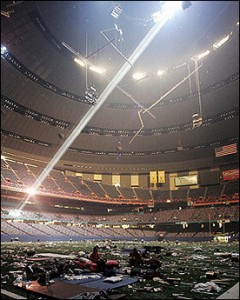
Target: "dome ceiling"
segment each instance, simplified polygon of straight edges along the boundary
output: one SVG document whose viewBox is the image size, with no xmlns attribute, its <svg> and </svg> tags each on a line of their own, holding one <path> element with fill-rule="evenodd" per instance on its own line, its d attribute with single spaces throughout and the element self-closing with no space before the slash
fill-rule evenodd
<svg viewBox="0 0 240 300">
<path fill-rule="evenodd" d="M 193 1 L 189 7 L 180 10 L 176 16 L 167 21 L 130 69 L 86 124 L 62 156 L 59 165 L 84 171 L 86 166 L 91 166 L 93 172 L 133 172 L 145 172 L 153 167 L 163 166 L 167 169 L 181 168 L 185 161 L 189 163 L 189 168 L 213 165 L 215 147 L 238 141 L 239 131 L 239 1 Z M 1 43 L 1 63 L 2 153 L 14 152 L 23 157 L 39 157 L 44 161 L 48 161 L 69 137 L 78 123 L 83 121 L 94 105 L 90 103 L 95 98 L 86 99 L 86 92 L 94 88 L 97 103 L 102 94 L 123 65 L 129 63 L 129 58 L 139 44 L 155 24 L 152 15 L 162 7 L 162 2 L 108 1 L 3 1 L 1 5 L 2 36 Z M 193 127 L 193 114 L 203 118 L 201 126 Z M 103 68 L 107 71 L 101 75 L 90 69 L 94 67 Z M 143 79 L 133 79 L 133 75 L 138 72 L 145 72 Z M 210 54 L 196 61 L 196 56 L 209 50 Z M 221 46 L 212 46 L 225 37 L 227 41 Z M 81 62 L 87 63 L 87 69 L 76 63 L 76 58 Z M 165 72 L 160 76 L 156 75 L 159 70 Z"/>
</svg>

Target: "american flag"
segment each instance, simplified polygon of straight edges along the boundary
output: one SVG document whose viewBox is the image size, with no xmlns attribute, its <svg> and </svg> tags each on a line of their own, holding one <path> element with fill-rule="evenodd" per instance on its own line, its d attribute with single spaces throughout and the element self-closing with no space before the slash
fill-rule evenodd
<svg viewBox="0 0 240 300">
<path fill-rule="evenodd" d="M 217 148 L 215 148 L 215 156 L 218 157 L 224 156 L 232 154 L 237 153 L 237 145 L 238 144 L 234 143 L 232 144 L 231 144 Z"/>
</svg>

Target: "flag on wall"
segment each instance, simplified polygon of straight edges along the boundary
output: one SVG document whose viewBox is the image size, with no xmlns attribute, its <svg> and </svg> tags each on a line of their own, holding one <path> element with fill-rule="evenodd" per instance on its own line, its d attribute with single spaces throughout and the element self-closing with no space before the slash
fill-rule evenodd
<svg viewBox="0 0 240 300">
<path fill-rule="evenodd" d="M 102 181 L 102 174 L 94 174 L 94 181 Z"/>
<path fill-rule="evenodd" d="M 237 145 L 238 144 L 235 143 L 231 144 L 224 146 L 216 148 L 215 149 L 215 156 L 218 157 L 224 156 L 232 154 L 237 153 Z"/>
<path fill-rule="evenodd" d="M 117 186 L 121 186 L 120 177 L 120 175 L 116 174 L 117 175 L 113 174 L 112 175 L 112 185 Z"/>
<path fill-rule="evenodd" d="M 165 183 L 165 171 L 158 171 L 158 183 Z"/>
<path fill-rule="evenodd" d="M 131 175 L 131 187 L 139 187 L 139 175 Z"/>
</svg>

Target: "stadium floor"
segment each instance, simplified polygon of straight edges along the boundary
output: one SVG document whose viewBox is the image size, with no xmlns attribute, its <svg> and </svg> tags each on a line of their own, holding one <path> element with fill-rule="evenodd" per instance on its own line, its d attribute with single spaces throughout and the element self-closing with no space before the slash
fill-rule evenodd
<svg viewBox="0 0 240 300">
<path fill-rule="evenodd" d="M 156 281 L 143 276 L 144 272 L 149 275 L 148 269 L 143 268 L 143 273 L 133 275 L 140 279 L 132 287 L 126 286 L 118 289 L 118 292 L 127 295 L 128 299 L 157 299 L 175 299 L 175 295 L 182 297 L 195 299 L 196 295 L 200 299 L 239 299 L 239 275 L 238 277 L 239 264 L 239 260 L 229 258 L 229 253 L 238 253 L 239 249 L 239 242 L 225 244 L 212 242 L 198 243 L 177 243 L 171 242 L 167 243 L 159 242 L 145 242 L 144 245 L 140 242 L 128 241 L 118 241 L 114 245 L 118 247 L 111 249 L 101 249 L 103 256 L 108 259 L 121 259 L 122 271 L 128 267 L 128 263 L 129 251 L 135 246 L 141 251 L 144 246 L 161 246 L 163 249 L 160 254 L 162 263 L 160 271 L 168 277 L 181 277 L 180 284 L 168 284 Z M 18 290 L 12 285 L 14 279 L 8 272 L 18 268 L 26 257 L 26 251 L 34 247 L 37 253 L 50 252 L 57 254 L 66 255 L 83 252 L 89 253 L 92 249 L 93 245 L 104 245 L 104 241 L 84 241 L 80 242 L 58 242 L 54 243 L 48 242 L 33 243 L 13 242 L 2 243 L 1 247 L 3 264 L 2 271 L 3 275 L 9 274 L 8 279 L 2 288 L 25 297 L 25 293 Z M 224 281 L 220 286 L 222 291 L 199 292 L 191 290 L 194 283 L 207 282 L 212 278 L 206 276 L 206 271 L 216 271 L 217 278 Z M 223 254 L 223 257 L 213 254 L 217 252 Z M 154 291 L 154 289 L 161 287 L 161 291 Z M 152 292 L 148 291 L 145 287 L 151 288 Z"/>
</svg>

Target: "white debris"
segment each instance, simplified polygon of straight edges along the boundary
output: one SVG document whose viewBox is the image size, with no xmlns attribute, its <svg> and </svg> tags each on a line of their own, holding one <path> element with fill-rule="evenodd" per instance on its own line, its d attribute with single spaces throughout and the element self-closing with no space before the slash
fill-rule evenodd
<svg viewBox="0 0 240 300">
<path fill-rule="evenodd" d="M 199 283 L 195 284 L 193 289 L 190 291 L 199 292 L 210 292 L 214 291 L 219 292 L 221 289 L 216 283 L 212 282 L 208 282 L 204 283 Z"/>
</svg>

